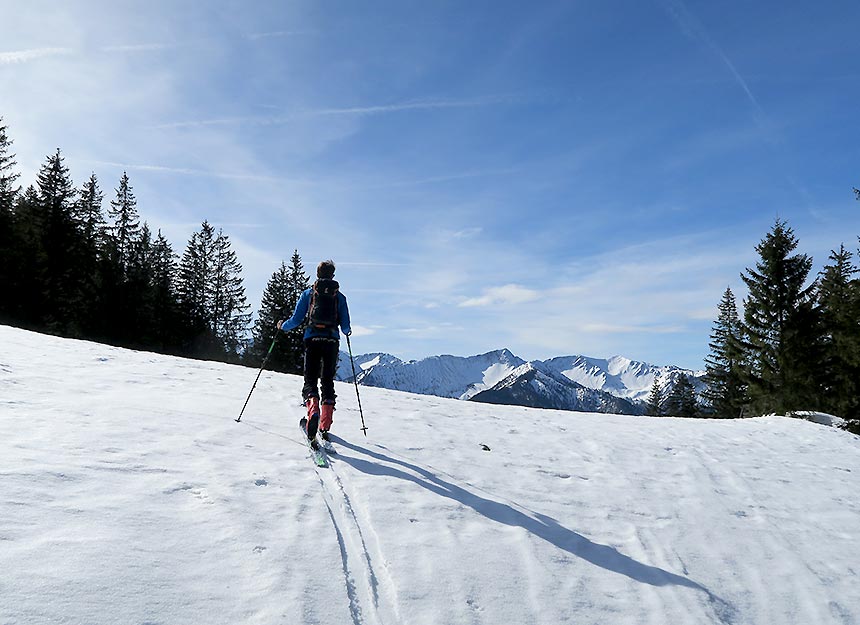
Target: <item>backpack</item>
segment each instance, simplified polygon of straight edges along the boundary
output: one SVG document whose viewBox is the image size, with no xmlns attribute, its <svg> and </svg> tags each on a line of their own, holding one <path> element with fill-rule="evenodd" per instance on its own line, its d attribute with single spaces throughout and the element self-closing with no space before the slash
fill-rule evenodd
<svg viewBox="0 0 860 625">
<path fill-rule="evenodd" d="M 310 303 L 306 320 L 309 326 L 318 329 L 335 329 L 339 324 L 338 298 L 339 286 L 337 281 L 329 279 L 318 279 L 313 286 Z"/>
</svg>

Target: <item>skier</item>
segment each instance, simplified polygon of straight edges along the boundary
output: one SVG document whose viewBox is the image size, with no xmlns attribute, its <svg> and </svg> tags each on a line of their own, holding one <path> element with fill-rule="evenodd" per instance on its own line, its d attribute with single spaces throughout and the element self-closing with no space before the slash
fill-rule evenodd
<svg viewBox="0 0 860 625">
<path fill-rule="evenodd" d="M 304 332 L 304 385 L 302 391 L 302 398 L 308 414 L 300 422 L 314 451 L 320 447 L 315 438 L 318 431 L 324 440 L 328 442 L 335 406 L 334 376 L 336 372 L 339 354 L 339 337 L 338 326 L 345 336 L 351 336 L 350 318 L 346 298 L 339 290 L 339 283 L 333 279 L 336 267 L 332 260 L 323 260 L 317 267 L 317 279 L 313 286 L 303 292 L 290 319 L 278 322 L 277 327 L 283 331 L 290 331 L 307 322 L 307 326 Z"/>
</svg>

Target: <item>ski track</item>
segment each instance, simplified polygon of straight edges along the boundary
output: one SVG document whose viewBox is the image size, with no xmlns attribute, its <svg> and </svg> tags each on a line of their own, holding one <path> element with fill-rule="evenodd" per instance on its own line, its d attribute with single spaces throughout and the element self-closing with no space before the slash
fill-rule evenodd
<svg viewBox="0 0 860 625">
<path fill-rule="evenodd" d="M 337 454 L 326 454 L 328 466 L 315 468 L 329 517 L 336 533 L 341 553 L 341 560 L 350 614 L 354 625 L 384 625 L 388 623 L 403 623 L 399 614 L 396 586 L 379 548 L 379 541 L 365 513 L 360 520 L 343 480 L 335 469 Z M 365 529 L 374 537 L 376 557 L 371 557 Z M 380 584 L 386 597 L 386 606 L 380 606 Z M 387 606 L 391 607 L 391 617 L 382 618 Z M 377 570 L 382 572 L 383 580 L 381 585 Z"/>
</svg>

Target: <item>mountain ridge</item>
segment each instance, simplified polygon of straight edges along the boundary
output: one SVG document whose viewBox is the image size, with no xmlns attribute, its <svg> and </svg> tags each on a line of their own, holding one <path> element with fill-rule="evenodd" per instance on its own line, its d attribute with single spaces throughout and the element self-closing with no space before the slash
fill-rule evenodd
<svg viewBox="0 0 860 625">
<path fill-rule="evenodd" d="M 578 411 L 612 412 L 626 414 L 642 414 L 655 379 L 659 378 L 664 394 L 669 394 L 681 375 L 688 375 L 698 393 L 704 388 L 703 371 L 695 371 L 671 365 L 657 365 L 617 355 L 605 359 L 579 355 L 559 356 L 544 360 L 525 361 L 506 347 L 472 356 L 437 355 L 418 360 L 404 361 L 390 354 L 376 352 L 355 357 L 355 377 L 360 385 L 468 400 Z M 337 380 L 352 382 L 353 376 L 348 354 L 342 352 L 337 375 Z"/>
</svg>

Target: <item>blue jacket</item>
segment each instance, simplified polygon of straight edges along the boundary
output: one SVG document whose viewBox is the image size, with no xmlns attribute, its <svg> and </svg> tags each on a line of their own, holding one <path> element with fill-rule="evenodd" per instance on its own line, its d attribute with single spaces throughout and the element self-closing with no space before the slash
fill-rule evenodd
<svg viewBox="0 0 860 625">
<path fill-rule="evenodd" d="M 303 292 L 298 302 L 291 318 L 284 322 L 280 329 L 284 331 L 289 331 L 298 327 L 304 323 L 306 319 L 313 289 L 310 287 Z M 346 297 L 338 290 L 338 313 L 340 329 L 346 335 L 351 335 L 350 317 Z M 322 329 L 309 326 L 304 330 L 304 339 L 315 338 L 325 338 L 339 340 L 338 328 Z"/>
</svg>

